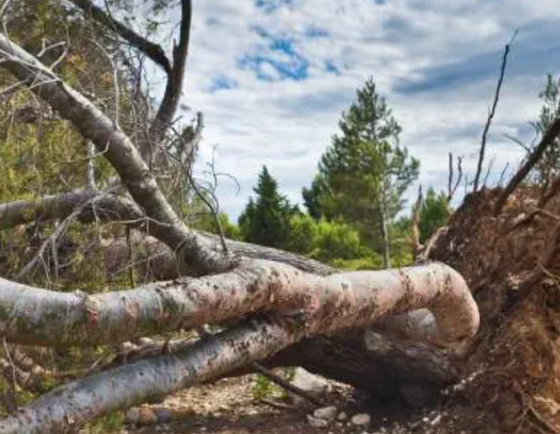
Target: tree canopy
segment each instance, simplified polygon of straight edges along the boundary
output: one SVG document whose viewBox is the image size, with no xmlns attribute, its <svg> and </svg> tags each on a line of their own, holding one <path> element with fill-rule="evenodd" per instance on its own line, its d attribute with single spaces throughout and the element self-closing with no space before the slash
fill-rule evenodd
<svg viewBox="0 0 560 434">
<path fill-rule="evenodd" d="M 311 188 L 302 190 L 305 204 L 312 216 L 316 218 L 323 216 L 328 219 L 341 218 L 357 229 L 365 242 L 374 250 L 384 253 L 385 265 L 389 267 L 390 241 L 390 222 L 402 208 L 404 201 L 403 195 L 406 190 L 417 177 L 419 172 L 419 161 L 409 155 L 406 147 L 399 146 L 400 126 L 394 117 L 384 97 L 378 94 L 374 80 L 369 78 L 357 92 L 356 101 L 352 103 L 348 111 L 343 113 L 339 125 L 340 133 L 334 136 L 331 144 L 321 158 L 317 174 L 312 183 Z"/>
</svg>

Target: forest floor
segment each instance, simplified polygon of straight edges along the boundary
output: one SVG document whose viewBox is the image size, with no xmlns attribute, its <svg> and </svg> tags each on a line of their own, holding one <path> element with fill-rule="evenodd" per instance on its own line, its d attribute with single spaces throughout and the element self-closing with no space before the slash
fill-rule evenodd
<svg viewBox="0 0 560 434">
<path fill-rule="evenodd" d="M 291 404 L 278 394 L 262 399 L 256 398 L 254 391 L 255 383 L 254 376 L 249 375 L 244 377 L 225 379 L 210 385 L 201 385 L 179 393 L 166 399 L 163 403 L 149 407 L 157 412 L 168 412 L 171 418 L 170 423 L 154 423 L 143 426 L 127 425 L 121 434 L 199 434 L 248 434 L 252 433 L 273 434 L 284 434 L 288 433 L 307 434 L 323 433 L 328 434 L 378 434 L 436 433 L 438 416 L 436 411 L 415 411 L 397 406 L 373 407 L 365 398 L 356 396 L 352 388 L 333 382 L 330 391 L 324 400 L 324 406 L 336 406 L 338 414 L 345 413 L 348 419 L 342 421 L 335 420 L 320 428 L 312 427 L 306 418 L 314 412 L 313 406 Z M 368 414 L 371 419 L 369 425 L 357 426 L 349 420 L 356 414 Z"/>
</svg>

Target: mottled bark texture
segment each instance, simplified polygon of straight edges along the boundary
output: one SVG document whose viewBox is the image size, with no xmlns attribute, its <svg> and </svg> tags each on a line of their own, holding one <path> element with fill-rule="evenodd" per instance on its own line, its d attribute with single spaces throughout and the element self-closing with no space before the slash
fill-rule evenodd
<svg viewBox="0 0 560 434">
<path fill-rule="evenodd" d="M 405 320 L 392 322 L 391 329 L 399 330 L 408 336 L 424 340 L 443 343 L 456 341 L 474 335 L 478 326 L 478 311 L 467 287 L 460 275 L 447 266 L 438 263 L 406 268 L 394 271 L 340 273 L 325 277 L 304 273 L 290 266 L 269 261 L 247 260 L 231 272 L 194 279 L 188 278 L 150 284 L 137 289 L 90 295 L 82 293 L 61 293 L 0 280 L 0 331 L 10 342 L 52 346 L 83 345 L 120 342 L 160 332 L 194 328 L 209 323 L 218 323 L 256 312 L 303 316 L 307 318 L 325 317 L 315 331 L 324 333 L 349 327 L 366 326 L 388 315 L 402 314 L 417 309 L 430 308 L 433 317 L 409 315 Z M 310 324 L 305 324 L 312 334 Z"/>
<path fill-rule="evenodd" d="M 478 310 L 463 279 L 451 268 L 438 263 L 390 271 L 342 273 L 326 277 L 309 275 L 287 266 L 263 261 L 247 261 L 235 271 L 217 276 L 189 280 L 183 283 L 192 286 L 185 293 L 178 282 L 168 282 L 169 287 L 140 289 L 128 292 L 137 296 L 133 303 L 141 304 L 149 299 L 158 312 L 151 314 L 153 318 L 162 315 L 160 324 L 173 323 L 173 315 L 180 313 L 174 324 L 188 326 L 237 317 L 248 312 L 267 312 L 268 321 L 252 321 L 215 337 L 209 337 L 180 353 L 148 359 L 78 380 L 44 396 L 21 410 L 17 416 L 0 421 L 0 433 L 59 433 L 74 429 L 96 417 L 153 398 L 158 398 L 241 367 L 252 361 L 265 359 L 302 339 L 321 334 L 329 334 L 343 329 L 366 326 L 385 316 L 428 307 L 435 320 L 418 323 L 422 335 L 445 346 L 472 337 L 476 332 L 479 323 Z M 84 307 L 74 304 L 62 312 L 81 312 L 81 320 L 77 323 L 72 335 L 88 332 L 91 339 L 108 332 L 127 333 L 140 327 L 146 311 L 140 306 L 129 313 L 131 299 L 120 292 L 110 301 L 101 300 L 92 313 L 91 304 L 80 300 Z M 15 307 L 22 310 L 8 314 L 24 324 L 27 310 L 41 312 L 42 300 L 52 300 L 40 295 L 33 306 L 26 305 L 26 288 L 17 287 L 12 291 L 21 304 Z M 67 343 L 76 337 L 60 331 L 68 322 L 68 318 L 60 318 L 57 334 Z M 34 331 L 44 324 L 50 328 L 56 321 L 56 313 L 42 311 L 50 320 L 34 327 Z M 128 330 L 117 329 L 109 317 L 119 318 L 119 310 Z M 35 332 L 26 327 L 19 334 L 27 342 Z M 77 302 L 75 294 L 69 296 L 71 304 Z M 3 307 L 9 304 L 4 297 L 0 302 Z M 105 305 L 111 313 L 99 310 Z M 399 333 L 408 333 L 406 326 Z M 159 302 L 151 297 L 163 297 Z M 109 330 L 101 330 L 101 324 Z"/>
</svg>

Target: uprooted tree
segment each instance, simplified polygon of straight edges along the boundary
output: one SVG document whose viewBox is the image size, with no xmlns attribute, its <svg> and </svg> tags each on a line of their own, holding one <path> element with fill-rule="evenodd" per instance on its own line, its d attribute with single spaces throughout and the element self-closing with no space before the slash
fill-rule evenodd
<svg viewBox="0 0 560 434">
<path fill-rule="evenodd" d="M 249 371 L 251 362 L 260 361 L 269 367 L 297 365 L 360 387 L 381 400 L 405 393 L 412 388 L 436 391 L 459 380 L 482 345 L 475 337 L 479 326 L 479 310 L 465 279 L 447 264 L 425 261 L 431 257 L 452 264 L 477 291 L 501 273 L 499 254 L 487 268 L 476 239 L 482 229 L 498 235 L 484 225 L 498 224 L 512 233 L 554 215 L 543 208 L 554 204 L 553 196 L 522 221 L 513 217 L 509 198 L 531 168 L 524 167 L 497 199 L 483 190 L 454 215 L 449 227 L 426 242 L 417 265 L 399 270 L 344 272 L 285 251 L 234 241 L 192 229 L 182 217 L 185 209 L 176 192 L 191 183 L 190 166 L 200 135 L 201 124 L 177 132 L 175 120 L 186 69 L 192 11 L 190 0 L 180 1 L 182 17 L 171 58 L 157 45 L 88 0 L 73 0 L 69 3 L 85 13 L 81 19 L 102 29 L 104 37 L 111 41 L 104 55 L 111 60 L 109 82 L 115 87 L 112 101 L 100 108 L 100 95 L 81 93 L 76 78 L 65 80 L 57 71 L 65 53 L 46 66 L 40 59 L 56 45 L 56 41 L 34 53 L 22 48 L 16 39 L 0 34 L 0 68 L 12 77 L 3 90 L 12 97 L 20 93 L 42 111 L 47 104 L 58 117 L 53 122 L 69 122 L 83 153 L 87 175 L 84 187 L 0 204 L 0 230 L 22 227 L 50 227 L 38 245 L 27 246 L 22 256 L 31 259 L 8 279 L 0 279 L 0 323 L 6 355 L 2 362 L 16 380 L 27 372 L 16 360 L 17 348 L 40 347 L 62 348 L 114 345 L 142 337 L 192 329 L 208 324 L 220 325 L 222 332 L 195 341 L 161 345 L 163 351 L 132 354 L 125 364 L 112 363 L 64 378 L 68 381 L 0 421 L 0 433 L 56 433 L 72 431 L 105 414 L 161 397 L 201 382 Z M 93 292 L 68 283 L 73 292 L 60 291 L 61 283 L 53 284 L 52 276 L 75 277 L 75 272 L 61 267 L 61 242 L 71 225 L 114 228 L 109 242 L 92 242 L 111 267 L 130 277 L 126 287 L 118 278 L 103 292 Z M 119 106 L 118 95 L 130 90 L 133 73 L 121 71 L 131 59 L 121 54 L 121 43 L 159 66 L 168 79 L 162 101 L 152 117 L 140 83 L 125 109 Z M 518 285 L 519 300 L 525 299 L 552 261 L 560 229 L 548 237 L 542 258 L 532 264 L 525 262 L 527 273 Z M 489 324 L 511 301 L 506 290 L 499 307 L 484 311 Z M 543 147 L 558 135 L 558 120 L 543 137 Z M 94 165 L 109 163 L 103 182 L 93 179 L 100 171 Z M 456 250 L 460 244 L 465 253 L 476 255 L 476 264 Z M 539 146 L 527 160 L 527 166 L 538 159 Z M 453 228 L 465 228 L 465 234 L 453 233 Z M 501 245 L 496 238 L 488 252 Z M 173 178 L 187 172 L 175 185 Z M 475 211 L 485 218 L 477 222 Z"/>
</svg>

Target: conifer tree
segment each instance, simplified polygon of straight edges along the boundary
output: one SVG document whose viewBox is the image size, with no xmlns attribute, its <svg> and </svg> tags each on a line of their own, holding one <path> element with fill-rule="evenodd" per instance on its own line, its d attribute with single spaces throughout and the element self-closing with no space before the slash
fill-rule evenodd
<svg viewBox="0 0 560 434">
<path fill-rule="evenodd" d="M 279 193 L 277 181 L 271 175 L 266 166 L 263 166 L 257 185 L 254 189 L 256 195 L 256 199 L 250 198 L 248 203 L 245 209 L 239 218 L 239 224 L 243 238 L 247 241 L 271 247 L 284 248 L 288 238 L 290 218 L 293 214 L 297 213 L 297 207 L 291 206 L 287 198 Z"/>
<path fill-rule="evenodd" d="M 409 155 L 407 149 L 399 145 L 399 135 L 401 128 L 393 116 L 384 98 L 377 93 L 375 84 L 371 78 L 357 92 L 357 98 L 348 111 L 343 113 L 339 124 L 340 134 L 334 136 L 332 144 L 321 158 L 318 173 L 313 182 L 311 189 L 304 189 L 303 194 L 306 206 L 313 217 L 342 218 L 358 229 L 362 237 L 370 247 L 382 253 L 385 267 L 390 267 L 390 222 L 403 206 L 403 193 L 418 176 L 419 161 Z"/>
</svg>

